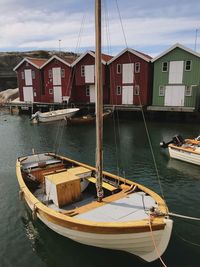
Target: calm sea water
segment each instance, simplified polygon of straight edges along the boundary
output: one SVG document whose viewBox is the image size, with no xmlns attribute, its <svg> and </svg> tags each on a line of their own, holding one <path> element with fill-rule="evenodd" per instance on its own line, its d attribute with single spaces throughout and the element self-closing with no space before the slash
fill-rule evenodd
<svg viewBox="0 0 200 267">
<path fill-rule="evenodd" d="M 38 221 L 33 221 L 23 202 L 19 200 L 18 193 L 19 189 L 15 172 L 15 163 L 18 156 L 32 153 L 32 147 L 36 152 L 53 151 L 57 148 L 60 153 L 84 162 L 94 165 L 95 140 L 95 125 L 63 126 L 57 127 L 58 123 L 50 124 L 31 125 L 27 115 L 15 116 L 0 113 L 0 120 L 0 198 L 0 267 L 42 266 L 93 267 L 122 266 L 126 267 L 161 266 L 160 260 L 147 264 L 130 255 L 125 253 L 84 246 L 58 235 L 50 230 Z M 180 133 L 185 137 L 194 137 L 200 134 L 199 122 L 194 123 L 176 122 L 153 122 L 148 120 L 147 124 L 152 144 L 164 195 L 169 207 L 170 211 L 200 218 L 200 167 L 169 159 L 167 152 L 160 149 L 159 144 L 160 140 L 169 140 L 173 135 Z M 120 120 L 117 129 L 113 131 L 113 120 L 106 121 L 104 132 L 104 169 L 116 173 L 118 169 L 128 177 L 151 188 L 160 194 L 160 189 L 143 121 L 129 118 Z M 174 226 L 171 241 L 163 257 L 163 259 L 168 267 L 200 267 L 200 222 L 180 219 L 174 219 Z"/>
</svg>

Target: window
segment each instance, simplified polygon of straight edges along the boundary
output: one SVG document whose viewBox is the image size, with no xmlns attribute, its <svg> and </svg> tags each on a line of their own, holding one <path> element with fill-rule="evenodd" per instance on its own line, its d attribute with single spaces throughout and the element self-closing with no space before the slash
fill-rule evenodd
<svg viewBox="0 0 200 267">
<path fill-rule="evenodd" d="M 22 71 L 21 74 L 21 79 L 25 80 L 24 79 L 25 77 L 24 76 L 24 71 Z"/>
<path fill-rule="evenodd" d="M 53 94 L 53 89 L 49 89 L 49 94 Z"/>
<path fill-rule="evenodd" d="M 140 62 L 136 62 L 138 63 L 135 63 L 135 73 L 140 73 Z"/>
<path fill-rule="evenodd" d="M 186 62 L 185 60 L 185 71 L 191 71 L 192 61 L 191 60 L 187 60 Z"/>
<path fill-rule="evenodd" d="M 123 94 L 122 93 L 121 86 L 117 86 L 116 90 L 116 94 L 119 95 Z"/>
<path fill-rule="evenodd" d="M 27 68 L 29 65 L 29 63 L 27 61 L 26 64 Z"/>
<path fill-rule="evenodd" d="M 139 85 L 135 85 L 134 88 L 134 95 L 139 95 L 140 93 L 140 89 Z"/>
<path fill-rule="evenodd" d="M 192 86 L 186 86 L 185 91 L 185 96 L 192 96 Z"/>
<path fill-rule="evenodd" d="M 32 79 L 35 79 L 35 71 L 32 71 Z"/>
<path fill-rule="evenodd" d="M 83 65 L 81 65 L 81 77 L 84 77 L 85 75 L 85 66 Z"/>
<path fill-rule="evenodd" d="M 168 62 L 163 62 L 162 65 L 162 72 L 167 72 L 168 70 Z"/>
<path fill-rule="evenodd" d="M 159 89 L 159 96 L 165 96 L 165 86 L 160 86 Z"/>
<path fill-rule="evenodd" d="M 117 64 L 117 74 L 121 74 L 121 64 Z"/>
<path fill-rule="evenodd" d="M 49 69 L 48 73 L 48 77 L 51 78 L 52 78 L 53 74 L 52 76 L 52 69 Z"/>
<path fill-rule="evenodd" d="M 61 77 L 64 78 L 65 76 L 65 69 L 61 69 Z"/>
<path fill-rule="evenodd" d="M 88 84 L 86 87 L 86 96 L 90 96 L 90 88 Z"/>
</svg>

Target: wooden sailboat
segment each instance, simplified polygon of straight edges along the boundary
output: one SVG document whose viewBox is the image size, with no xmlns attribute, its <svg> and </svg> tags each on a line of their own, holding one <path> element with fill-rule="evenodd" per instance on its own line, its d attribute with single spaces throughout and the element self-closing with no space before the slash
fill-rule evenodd
<svg viewBox="0 0 200 267">
<path fill-rule="evenodd" d="M 97 146 L 96 151 L 96 167 L 92 167 L 68 158 L 51 153 L 36 154 L 17 158 L 16 168 L 17 176 L 20 188 L 20 194 L 32 211 L 34 218 L 38 218 L 51 229 L 60 234 L 68 238 L 87 245 L 110 249 L 125 251 L 133 254 L 149 262 L 154 261 L 162 255 L 167 247 L 171 235 L 172 225 L 172 220 L 167 216 L 168 210 L 165 202 L 159 195 L 147 188 L 139 184 L 124 178 L 102 171 L 102 140 L 103 136 L 101 68 L 101 31 L 97 30 L 96 39 L 96 90 L 97 94 L 96 119 L 97 120 L 96 131 Z M 101 24 L 100 21 L 101 15 L 100 0 L 96 0 L 96 28 L 99 29 Z"/>
<path fill-rule="evenodd" d="M 96 114 L 94 113 L 87 113 L 89 114 L 80 115 L 77 113 L 76 115 L 67 119 L 67 123 L 71 125 L 84 124 L 90 124 L 95 123 L 96 119 Z M 110 117 L 112 113 L 112 111 L 110 110 L 105 110 L 102 115 L 103 116 L 103 120 L 104 120 Z"/>
<path fill-rule="evenodd" d="M 176 135 L 178 136 L 175 136 L 168 142 L 167 143 L 163 142 L 159 145 L 164 148 L 168 148 L 169 153 L 170 157 L 176 159 L 190 163 L 197 165 L 200 165 L 200 137 L 198 137 L 194 139 L 183 139 L 180 135 Z"/>
</svg>

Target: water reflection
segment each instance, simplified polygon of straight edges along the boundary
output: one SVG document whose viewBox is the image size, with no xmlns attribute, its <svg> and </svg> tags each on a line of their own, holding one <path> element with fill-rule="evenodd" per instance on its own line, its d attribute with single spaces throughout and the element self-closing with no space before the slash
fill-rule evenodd
<svg viewBox="0 0 200 267">
<path fill-rule="evenodd" d="M 200 180 L 200 166 L 198 166 L 188 163 L 182 162 L 178 160 L 173 159 L 169 159 L 168 163 L 167 164 L 167 168 L 169 169 L 173 169 L 181 173 L 185 176 L 192 177 Z M 192 173 L 191 171 L 192 168 Z"/>
<path fill-rule="evenodd" d="M 80 244 L 69 239 L 61 236 L 55 233 L 49 229 L 42 223 L 38 220 L 34 221 L 32 220 L 30 212 L 26 209 L 25 209 L 23 217 L 21 217 L 26 234 L 27 238 L 30 240 L 32 249 L 39 257 L 45 264 L 45 266 L 60 267 L 66 266 L 69 267 L 79 266 L 96 267 L 108 267 L 112 266 L 121 267 L 123 262 L 123 265 L 127 267 L 131 267 L 135 266 L 140 267 L 144 266 L 144 262 L 137 258 L 127 253 L 116 251 L 101 249 Z M 150 267 L 156 267 L 160 266 L 159 260 L 155 262 L 147 265 Z"/>
</svg>

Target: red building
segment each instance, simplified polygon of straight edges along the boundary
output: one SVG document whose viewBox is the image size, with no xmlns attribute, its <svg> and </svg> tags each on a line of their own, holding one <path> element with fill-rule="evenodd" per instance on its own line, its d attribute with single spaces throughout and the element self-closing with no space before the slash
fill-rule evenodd
<svg viewBox="0 0 200 267">
<path fill-rule="evenodd" d="M 108 63 L 110 76 L 110 104 L 117 105 L 125 104 L 140 105 L 149 105 L 151 98 L 151 84 L 152 80 L 151 75 L 151 57 L 140 52 L 136 51 L 132 49 L 125 49 L 117 55 L 111 59 Z"/>
<path fill-rule="evenodd" d="M 72 63 L 73 71 L 73 78 L 74 76 L 73 83 L 72 100 L 77 103 L 94 103 L 95 101 L 95 53 L 92 51 L 88 51 L 84 53 Z M 103 99 L 104 103 L 109 103 L 109 76 L 107 62 L 112 59 L 112 56 L 102 54 L 102 73 L 103 79 L 102 83 L 103 87 Z"/>
<path fill-rule="evenodd" d="M 20 101 L 31 102 L 39 102 L 41 101 L 41 97 L 43 85 L 42 78 L 42 74 L 40 69 L 43 64 L 47 61 L 47 59 L 29 58 L 24 58 L 14 69 L 15 72 L 16 70 L 18 83 L 19 93 L 19 97 Z"/>
<path fill-rule="evenodd" d="M 72 83 L 71 84 L 72 78 L 72 70 L 71 63 L 73 62 L 73 58 L 66 58 L 62 57 L 62 58 L 55 55 L 54 54 L 44 65 L 43 63 L 42 69 L 41 67 L 43 73 L 44 85 L 41 98 L 42 102 L 51 103 L 60 103 L 64 101 L 68 101 L 71 95 Z"/>
</svg>

